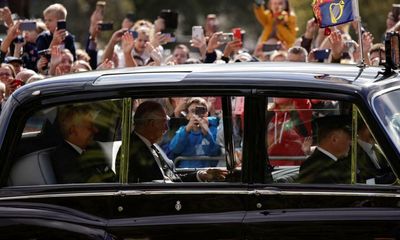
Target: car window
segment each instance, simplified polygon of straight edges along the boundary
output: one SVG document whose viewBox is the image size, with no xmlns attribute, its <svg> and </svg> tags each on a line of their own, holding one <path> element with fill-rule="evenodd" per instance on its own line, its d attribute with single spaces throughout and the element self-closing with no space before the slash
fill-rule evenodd
<svg viewBox="0 0 400 240">
<path fill-rule="evenodd" d="M 121 99 L 65 104 L 51 107 L 33 112 L 26 122 L 9 175 L 9 186 L 33 185 L 64 184 L 74 183 L 79 184 L 112 183 L 123 181 L 121 171 L 128 161 L 128 183 L 135 183 L 222 182 L 240 182 L 244 104 L 244 97 L 208 96 L 204 97 L 180 96 L 161 98 L 130 98 L 129 110 L 131 117 L 129 124 L 130 130 L 123 129 L 124 107 L 125 99 Z M 37 133 L 27 136 L 27 129 L 34 129 Z M 128 153 L 123 146 L 123 141 L 129 142 Z M 132 133 L 123 136 L 123 131 L 128 131 Z M 231 137 L 227 142 L 225 131 Z M 223 98 L 227 106 L 223 108 Z"/>
<path fill-rule="evenodd" d="M 360 111 L 353 111 L 357 106 L 346 102 L 333 100 L 319 99 L 285 98 L 275 97 L 267 99 L 266 114 L 266 148 L 268 159 L 274 182 L 281 183 L 326 184 L 348 184 L 352 183 L 363 184 L 392 184 L 395 180 L 393 173 L 382 151 L 368 125 L 362 117 Z M 356 178 L 352 179 L 352 170 Z"/>
<path fill-rule="evenodd" d="M 33 113 L 27 120 L 10 171 L 8 184 L 14 186 L 27 185 L 82 183 L 94 183 L 113 182 L 117 181 L 115 174 L 115 161 L 121 141 L 120 133 L 121 115 L 121 100 L 108 100 L 91 102 L 66 104 L 39 110 Z M 26 129 L 30 129 L 34 122 L 39 122 L 40 128 L 38 134 L 27 136 Z"/>
<path fill-rule="evenodd" d="M 377 115 L 380 119 L 389 135 L 393 141 L 393 142 L 398 143 L 400 140 L 400 110 L 397 103 L 400 99 L 400 90 L 395 90 L 382 95 L 374 99 L 374 109 L 377 113 Z M 396 146 L 399 151 L 400 149 L 400 145 L 398 144 L 394 146 Z"/>
<path fill-rule="evenodd" d="M 232 108 L 244 103 L 243 97 L 241 102 L 232 97 L 224 97 L 230 105 L 228 109 L 229 115 L 223 111 L 222 96 L 216 96 L 188 97 L 181 96 L 152 99 L 133 99 L 133 130 L 130 136 L 128 178 L 128 182 L 135 183 L 145 182 L 168 183 L 191 182 L 231 182 L 240 181 L 241 151 L 243 106 L 235 112 Z M 225 126 L 231 127 L 226 131 L 233 132 L 232 154 L 226 150 Z M 119 177 L 120 164 L 118 163 L 116 169 Z M 153 158 L 156 160 L 149 163 L 146 159 Z M 237 170 L 240 174 L 231 174 Z M 227 157 L 230 153 L 233 157 Z M 231 124 L 226 125 L 227 121 Z"/>
</svg>

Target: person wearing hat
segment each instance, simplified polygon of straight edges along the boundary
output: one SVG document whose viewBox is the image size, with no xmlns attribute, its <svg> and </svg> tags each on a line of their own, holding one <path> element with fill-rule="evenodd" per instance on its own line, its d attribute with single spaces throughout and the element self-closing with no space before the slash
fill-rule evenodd
<svg viewBox="0 0 400 240">
<path fill-rule="evenodd" d="M 313 153 L 309 156 L 301 166 L 298 182 L 303 183 L 330 184 L 350 183 L 350 161 L 347 157 L 351 146 L 351 122 L 349 116 L 335 115 L 316 119 L 317 131 L 317 146 Z"/>
</svg>

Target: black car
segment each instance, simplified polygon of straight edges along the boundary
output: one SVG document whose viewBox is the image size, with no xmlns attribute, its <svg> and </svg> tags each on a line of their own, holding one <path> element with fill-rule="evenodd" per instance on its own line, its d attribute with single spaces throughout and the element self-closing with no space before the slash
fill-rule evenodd
<svg viewBox="0 0 400 240">
<path fill-rule="evenodd" d="M 397 72 L 387 68 L 385 74 L 377 74 L 383 70 L 375 67 L 361 68 L 357 66 L 296 63 L 237 63 L 224 65 L 193 65 L 121 69 L 67 75 L 29 84 L 19 89 L 8 99 L 0 117 L 0 171 L 1 175 L 0 208 L 0 239 L 351 239 L 396 239 L 400 237 L 400 198 L 398 185 L 400 170 L 400 79 Z M 187 181 L 170 181 L 164 172 L 161 177 L 149 174 L 131 181 L 133 159 L 128 158 L 131 148 L 133 121 L 140 105 L 148 101 L 161 103 L 168 116 L 169 128 L 159 142 L 163 156 L 174 162 L 172 171 L 176 175 L 191 174 L 214 169 L 226 172 L 225 178 L 205 181 L 197 177 Z M 326 119 L 337 119 L 324 126 L 340 125 L 348 130 L 346 155 L 336 159 L 344 164 L 330 178 L 341 176 L 340 180 L 324 181 L 302 181 L 302 169 L 312 154 L 323 149 L 320 132 Z M 88 129 L 95 133 L 92 140 L 100 149 L 107 171 L 115 175 L 109 179 L 75 180 L 92 172 L 90 163 L 84 171 L 76 167 L 75 179 L 59 177 L 74 168 L 70 157 L 56 152 L 60 144 L 68 144 L 66 134 L 83 134 Z M 200 146 L 188 138 L 174 143 L 179 132 L 189 125 L 189 114 L 206 115 L 210 131 L 202 134 Z M 362 127 L 370 134 L 369 143 L 376 148 L 374 163 L 380 171 L 366 172 L 365 159 L 360 157 L 363 150 L 359 145 Z M 64 109 L 90 108 L 93 123 L 87 127 L 82 119 L 75 122 L 65 121 Z M 190 110 L 187 106 L 178 104 L 194 98 L 207 100 L 207 108 Z M 327 169 L 311 171 L 311 176 L 327 174 Z M 60 124 L 74 124 L 75 128 L 66 128 Z M 213 145 L 215 152 L 203 147 Z M 160 116 L 154 117 L 148 121 L 159 121 Z"/>
</svg>

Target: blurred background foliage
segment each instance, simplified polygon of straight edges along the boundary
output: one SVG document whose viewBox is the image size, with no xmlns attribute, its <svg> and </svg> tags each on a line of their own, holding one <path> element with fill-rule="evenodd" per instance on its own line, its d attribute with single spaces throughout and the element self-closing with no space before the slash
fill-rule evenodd
<svg viewBox="0 0 400 240">
<path fill-rule="evenodd" d="M 147 19 L 153 21 L 157 16 L 161 9 L 171 9 L 176 10 L 179 14 L 179 28 L 177 32 L 178 41 L 183 42 L 188 41 L 191 34 L 191 27 L 194 25 L 203 25 L 205 17 L 208 13 L 214 13 L 218 15 L 220 26 L 220 30 L 227 32 L 234 27 L 241 27 L 247 31 L 245 42 L 247 48 L 252 49 L 262 29 L 254 17 L 252 10 L 252 6 L 253 0 L 242 0 L 238 1 L 226 0 L 187 0 L 183 1 L 171 0 L 106 0 L 105 21 L 113 21 L 115 30 L 119 27 L 126 13 L 133 11 L 138 19 Z M 23 18 L 41 18 L 43 10 L 49 5 L 58 2 L 66 6 L 68 13 L 68 29 L 76 36 L 76 40 L 81 43 L 85 43 L 87 36 L 87 32 L 90 16 L 96 5 L 96 0 L 9 0 L 9 4 L 12 11 L 17 13 Z M 360 10 L 364 26 L 375 36 L 375 42 L 379 42 L 386 28 L 386 18 L 388 11 L 390 11 L 393 3 L 399 3 L 399 0 L 359 0 Z M 312 17 L 312 11 L 310 7 L 312 0 L 290 0 L 290 4 L 297 16 L 299 29 L 298 37 L 304 32 L 307 20 Z M 102 34 L 101 41 L 103 45 L 111 35 L 110 32 Z"/>
</svg>

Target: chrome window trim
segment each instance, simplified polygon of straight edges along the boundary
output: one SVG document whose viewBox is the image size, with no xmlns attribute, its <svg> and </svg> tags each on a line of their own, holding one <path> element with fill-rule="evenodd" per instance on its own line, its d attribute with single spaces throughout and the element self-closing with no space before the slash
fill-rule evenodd
<svg viewBox="0 0 400 240">
<path fill-rule="evenodd" d="M 198 189 L 200 190 L 170 190 L 172 191 L 165 190 L 157 191 L 159 190 L 151 191 L 138 191 L 136 190 L 103 192 L 95 193 L 71 193 L 49 194 L 42 194 L 18 196 L 6 197 L 0 197 L 0 201 L 20 200 L 31 199 L 51 198 L 74 197 L 90 197 L 113 196 L 135 196 L 148 195 L 146 196 L 155 195 L 202 195 L 209 194 L 232 195 L 240 195 L 271 196 L 273 195 L 290 196 L 300 195 L 305 196 L 307 195 L 312 196 L 333 196 L 356 197 L 375 197 L 396 198 L 400 198 L 400 193 L 381 193 L 359 192 L 344 192 L 322 191 L 289 191 L 267 190 L 204 190 Z"/>
</svg>

